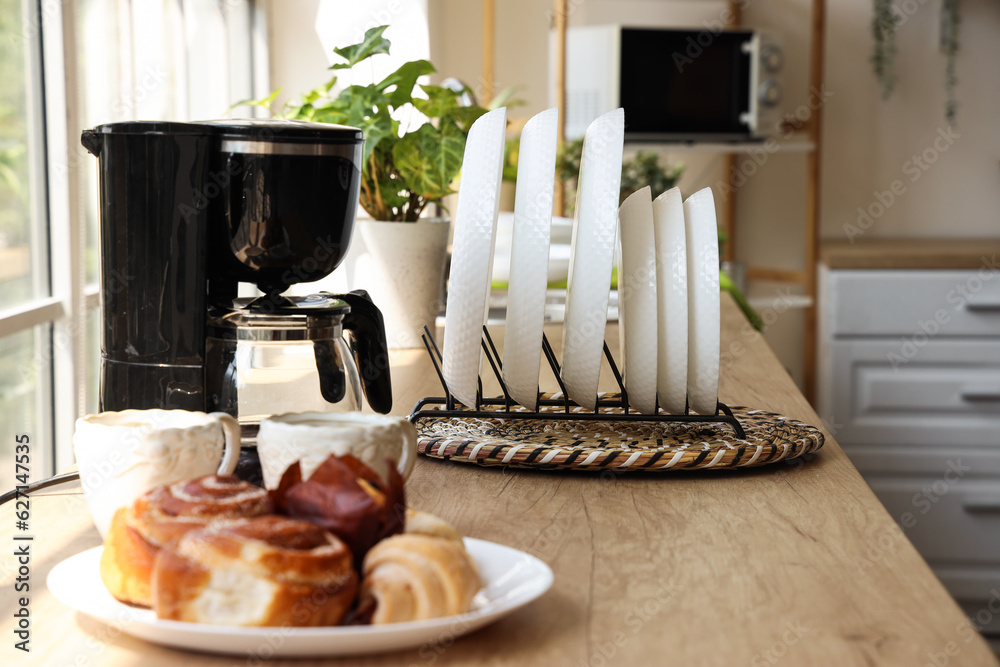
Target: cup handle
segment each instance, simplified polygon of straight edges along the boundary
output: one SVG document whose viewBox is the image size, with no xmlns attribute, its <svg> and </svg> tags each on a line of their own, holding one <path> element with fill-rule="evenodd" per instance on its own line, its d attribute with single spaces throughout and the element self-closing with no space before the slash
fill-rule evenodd
<svg viewBox="0 0 1000 667">
<path fill-rule="evenodd" d="M 225 438 L 224 449 L 222 459 L 218 471 L 218 475 L 232 475 L 236 468 L 238 462 L 241 446 L 241 430 L 238 422 L 235 418 L 228 414 L 223 412 L 214 412 L 209 415 L 215 417 L 221 422 Z"/>
<path fill-rule="evenodd" d="M 404 445 L 401 459 L 397 467 L 398 471 L 404 480 L 408 479 L 415 465 L 417 454 L 417 441 L 416 428 L 408 421 L 404 430 Z"/>
</svg>

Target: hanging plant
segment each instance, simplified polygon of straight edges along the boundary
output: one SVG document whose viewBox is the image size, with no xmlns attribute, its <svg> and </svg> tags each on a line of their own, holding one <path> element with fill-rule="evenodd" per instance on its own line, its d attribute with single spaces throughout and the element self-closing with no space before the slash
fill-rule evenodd
<svg viewBox="0 0 1000 667">
<path fill-rule="evenodd" d="M 959 0 L 943 0 L 941 9 L 940 22 L 940 49 L 946 58 L 945 86 L 946 96 L 946 104 L 945 113 L 948 123 L 952 126 L 956 125 L 957 108 L 958 104 L 955 95 L 955 87 L 957 83 L 956 66 L 956 57 L 959 45 L 958 41 L 959 9 Z"/>
<path fill-rule="evenodd" d="M 894 88 L 897 78 L 894 72 L 895 57 L 897 52 L 895 40 L 897 30 L 904 18 L 902 14 L 894 8 L 892 0 L 873 0 L 872 34 L 874 39 L 874 50 L 871 59 L 876 77 L 881 87 L 883 99 L 888 99 Z M 950 126 L 956 125 L 958 103 L 955 97 L 955 87 L 957 83 L 956 58 L 959 49 L 958 28 L 960 20 L 959 11 L 959 0 L 941 0 L 939 35 L 939 50 L 945 55 L 946 61 L 944 86 L 946 95 L 945 116 Z"/>
<path fill-rule="evenodd" d="M 895 85 L 896 79 L 893 69 L 896 52 L 895 36 L 899 21 L 899 17 L 894 13 L 891 0 L 874 0 L 874 12 L 872 24 L 872 30 L 875 46 L 871 60 L 873 64 L 876 77 L 881 86 L 883 99 L 888 99 Z"/>
</svg>

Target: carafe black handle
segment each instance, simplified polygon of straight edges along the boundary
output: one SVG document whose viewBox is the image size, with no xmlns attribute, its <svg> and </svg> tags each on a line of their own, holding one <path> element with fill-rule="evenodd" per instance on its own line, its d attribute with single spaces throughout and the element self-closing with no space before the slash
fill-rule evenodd
<svg viewBox="0 0 1000 667">
<path fill-rule="evenodd" d="M 319 378 L 321 394 L 326 401 L 333 404 L 339 403 L 346 396 L 346 378 L 334 339 L 314 340 L 314 354 Z"/>
<path fill-rule="evenodd" d="M 352 310 L 343 318 L 343 328 L 351 332 L 350 345 L 361 377 L 362 387 L 369 406 L 377 413 L 387 414 L 392 409 L 392 394 L 387 344 L 382 314 L 364 290 L 356 290 L 349 293 L 335 296 L 347 303 Z"/>
</svg>

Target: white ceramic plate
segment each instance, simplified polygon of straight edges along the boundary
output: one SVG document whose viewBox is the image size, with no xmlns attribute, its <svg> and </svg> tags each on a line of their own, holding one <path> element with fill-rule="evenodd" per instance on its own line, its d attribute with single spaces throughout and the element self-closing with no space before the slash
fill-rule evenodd
<svg viewBox="0 0 1000 667">
<path fill-rule="evenodd" d="M 469 633 L 492 622 L 539 597 L 548 590 L 553 580 L 552 571 L 544 562 L 517 549 L 466 537 L 465 544 L 478 567 L 485 586 L 474 599 L 474 609 L 465 614 L 426 621 L 382 625 L 311 628 L 270 627 L 250 628 L 205 625 L 157 619 L 151 610 L 127 606 L 114 599 L 100 581 L 99 560 L 103 547 L 96 547 L 73 556 L 54 566 L 46 580 L 53 597 L 69 607 L 147 641 L 183 649 L 256 658 L 307 656 L 332 656 L 390 652 L 430 644 Z"/>
<path fill-rule="evenodd" d="M 596 404 L 608 310 L 611 276 L 616 238 L 624 133 L 624 109 L 619 109 L 602 115 L 592 122 L 585 135 L 578 186 L 578 196 L 572 240 L 563 336 L 563 355 L 561 375 L 569 397 L 583 407 L 592 410 Z"/>
<path fill-rule="evenodd" d="M 560 288 L 564 288 L 568 277 L 568 262 L 572 232 L 572 219 L 552 216 L 547 281 L 550 286 L 556 285 Z M 513 234 L 513 225 L 514 213 L 510 211 L 500 211 L 498 216 L 492 279 L 495 287 L 505 289 L 509 281 L 510 253 Z"/>
<path fill-rule="evenodd" d="M 618 275 L 620 342 L 624 384 L 630 406 L 641 413 L 652 414 L 656 413 L 657 387 L 657 279 L 657 272 L 654 236 L 654 220 L 650 187 L 646 186 L 630 195 L 618 210 L 621 240 Z"/>
<path fill-rule="evenodd" d="M 683 414 L 686 406 L 688 367 L 688 312 L 687 247 L 684 210 L 681 193 L 678 188 L 673 188 L 659 195 L 653 202 L 654 227 L 657 262 L 657 312 L 659 344 L 657 358 L 657 392 L 660 408 L 671 414 Z"/>
<path fill-rule="evenodd" d="M 506 129 L 506 108 L 500 108 L 483 115 L 471 126 L 465 149 L 455 217 L 455 226 L 445 319 L 442 372 L 451 395 L 468 406 L 475 406 L 482 356 L 481 346 L 483 325 L 486 320 L 491 279 Z"/>
<path fill-rule="evenodd" d="M 684 203 L 688 252 L 689 335 L 688 340 L 688 398 L 691 409 L 700 414 L 715 414 L 717 406 L 721 327 L 718 234 L 714 198 L 710 188 L 705 188 L 690 196 Z"/>
<path fill-rule="evenodd" d="M 523 128 L 519 144 L 517 180 L 503 355 L 503 377 L 512 399 L 532 410 L 536 408 L 545 307 L 556 157 L 558 109 L 551 108 L 531 118 Z"/>
</svg>

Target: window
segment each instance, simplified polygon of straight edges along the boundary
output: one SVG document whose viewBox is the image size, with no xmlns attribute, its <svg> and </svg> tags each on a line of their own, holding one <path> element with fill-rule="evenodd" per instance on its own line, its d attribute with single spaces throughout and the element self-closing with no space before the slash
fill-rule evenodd
<svg viewBox="0 0 1000 667">
<path fill-rule="evenodd" d="M 42 0 L 0 0 L 0 425 L 0 470 L 10 470 L 15 433 L 29 433 L 32 441 L 32 479 L 46 476 L 72 463 L 71 439 L 76 416 L 98 410 L 99 342 L 98 161 L 83 149 L 78 139 L 83 128 L 123 120 L 190 120 L 222 117 L 234 102 L 267 94 L 265 31 L 263 12 L 253 0 L 67 0 L 61 3 Z"/>
<path fill-rule="evenodd" d="M 64 314 L 61 305 L 51 297 L 47 215 L 47 188 L 41 77 L 41 23 L 37 4 L 20 0 L 0 0 L 0 173 L 0 421 L 3 425 L 0 443 L 0 462 L 4 471 L 13 471 L 12 459 L 15 433 L 29 433 L 36 444 L 32 449 L 32 470 L 34 478 L 51 466 L 53 451 L 42 443 L 51 442 L 52 378 L 49 368 L 52 348 L 52 321 Z"/>
</svg>

